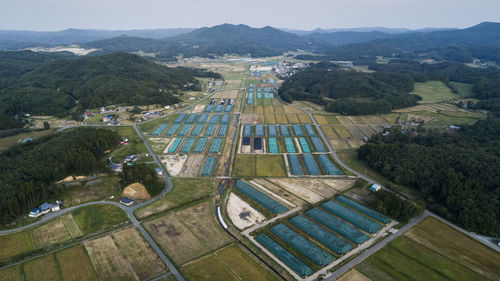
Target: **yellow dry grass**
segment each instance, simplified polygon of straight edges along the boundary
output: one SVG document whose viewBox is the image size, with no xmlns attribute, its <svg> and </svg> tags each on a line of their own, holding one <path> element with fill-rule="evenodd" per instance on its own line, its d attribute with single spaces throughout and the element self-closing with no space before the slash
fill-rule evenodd
<svg viewBox="0 0 500 281">
<path fill-rule="evenodd" d="M 300 123 L 299 119 L 297 115 L 298 114 L 292 113 L 287 113 L 286 115 L 288 120 L 288 124 L 289 123 L 295 124 Z"/>
<path fill-rule="evenodd" d="M 124 188 L 122 195 L 122 196 L 132 198 L 132 199 L 143 200 L 150 199 L 151 197 L 148 192 L 144 185 L 140 183 L 134 183 Z"/>
<path fill-rule="evenodd" d="M 275 114 L 276 122 L 279 124 L 287 124 L 288 122 L 287 115 L 283 113 L 277 113 Z"/>
<path fill-rule="evenodd" d="M 60 268 L 62 276 L 64 281 L 77 280 L 98 280 L 96 273 L 93 268 L 87 255 L 84 251 L 83 245 L 79 245 L 74 247 L 66 249 L 55 254 Z"/>
<path fill-rule="evenodd" d="M 324 117 L 326 116 L 320 115 L 314 115 L 315 120 L 316 118 L 317 123 L 321 125 L 328 124 L 328 120 Z"/>
<path fill-rule="evenodd" d="M 301 123 L 306 124 L 312 123 L 312 122 L 309 117 L 308 114 L 304 113 L 301 113 L 297 114 L 299 119 Z"/>
<path fill-rule="evenodd" d="M 344 127 L 340 126 L 336 126 L 334 127 L 333 127 L 338 136 L 343 139 L 351 138 L 352 137 L 348 130 Z"/>
<path fill-rule="evenodd" d="M 59 277 L 55 262 L 54 255 L 46 255 L 41 258 L 31 261 L 23 265 L 26 279 L 28 281 L 50 281 L 59 280 Z"/>
</svg>

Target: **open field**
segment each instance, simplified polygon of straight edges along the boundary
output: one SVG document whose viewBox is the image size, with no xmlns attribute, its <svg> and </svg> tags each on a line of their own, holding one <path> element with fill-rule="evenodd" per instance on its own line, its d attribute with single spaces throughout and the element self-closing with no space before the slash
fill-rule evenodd
<svg viewBox="0 0 500 281">
<path fill-rule="evenodd" d="M 145 222 L 144 225 L 159 245 L 172 259 L 177 265 L 181 265 L 189 261 L 206 254 L 231 242 L 231 238 L 223 231 L 216 221 L 214 211 L 214 200 L 211 199 L 185 209 L 171 212 L 150 221 Z"/>
<path fill-rule="evenodd" d="M 69 207 L 81 204 L 86 202 L 102 200 L 109 196 L 113 195 L 118 196 L 121 192 L 121 188 L 119 182 L 119 177 L 116 175 L 112 175 L 108 176 L 99 176 L 94 180 L 89 181 L 84 183 L 78 183 L 73 186 L 67 186 L 61 189 L 61 199 L 64 203 L 65 207 Z"/>
<path fill-rule="evenodd" d="M 118 247 L 135 272 L 139 280 L 146 280 L 165 272 L 165 266 L 158 256 L 147 242 L 143 238 L 136 228 L 130 228 L 113 233 L 112 237 Z"/>
<path fill-rule="evenodd" d="M 458 96 L 452 92 L 450 88 L 446 86 L 443 82 L 439 81 L 427 81 L 429 82 L 422 83 L 416 82 L 414 87 L 414 91 L 411 93 L 422 97 L 422 100 L 418 102 L 422 104 L 431 103 L 435 103 L 447 100 L 448 99 L 452 99 Z"/>
<path fill-rule="evenodd" d="M 253 225 L 261 222 L 265 220 L 265 216 L 256 210 L 250 205 L 239 197 L 233 193 L 231 193 L 228 200 L 227 207 L 227 213 L 230 219 L 235 226 L 240 229 L 244 229 Z"/>
<path fill-rule="evenodd" d="M 23 232 L 18 232 L 10 234 L 0 236 L 0 261 L 5 260 L 13 256 L 29 251 L 33 249 L 33 243 L 29 232 L 25 231 L 21 231 Z"/>
<path fill-rule="evenodd" d="M 451 81 L 450 83 L 451 87 L 455 89 L 460 97 L 469 97 L 473 95 L 472 88 L 473 90 L 473 84 L 456 82 Z"/>
<path fill-rule="evenodd" d="M 368 278 L 355 269 L 353 268 L 336 280 L 339 281 L 369 281 L 372 280 Z"/>
<path fill-rule="evenodd" d="M 31 231 L 32 238 L 35 248 L 40 248 L 56 243 L 68 240 L 71 238 L 64 225 L 63 221 L 58 218 L 56 218 L 45 224 L 39 227 L 37 227 L 35 231 Z"/>
<path fill-rule="evenodd" d="M 284 158 L 282 155 L 256 155 L 256 176 L 261 177 L 266 177 L 270 176 L 277 177 L 284 177 L 287 175 L 286 170 Z"/>
<path fill-rule="evenodd" d="M 197 177 L 199 174 L 203 164 L 204 155 L 189 155 L 182 169 L 178 174 L 177 176 L 180 177 Z"/>
<path fill-rule="evenodd" d="M 109 205 L 93 205 L 84 207 L 74 210 L 72 214 L 79 228 L 83 235 L 94 233 L 103 229 L 109 228 L 113 226 L 124 222 L 128 220 L 127 215 L 119 208 L 115 206 Z"/>
<path fill-rule="evenodd" d="M 279 186 L 287 191 L 304 200 L 308 202 L 313 204 L 318 202 L 324 199 L 324 197 L 310 190 L 304 186 L 305 182 L 298 182 L 294 179 L 270 179 L 271 182 Z"/>
<path fill-rule="evenodd" d="M 23 265 L 25 276 L 25 280 L 30 281 L 39 281 L 41 280 L 46 281 L 50 281 L 59 280 L 59 275 L 54 256 L 52 255 L 47 255 L 40 258 L 28 262 Z"/>
<path fill-rule="evenodd" d="M 260 178 L 258 179 L 252 180 L 252 182 L 255 182 L 260 185 L 267 189 L 271 192 L 279 196 L 292 203 L 296 206 L 301 206 L 305 205 L 305 202 L 298 197 L 296 196 L 284 189 L 275 184 L 271 183 L 268 179 Z"/>
<path fill-rule="evenodd" d="M 379 251 L 358 265 L 356 269 L 369 278 L 376 280 L 465 280 L 498 280 L 500 276 L 498 269 L 500 265 L 497 253 L 448 226 L 433 217 L 428 217 Z"/>
<path fill-rule="evenodd" d="M 189 263 L 183 266 L 181 270 L 188 280 L 199 281 L 197 280 L 216 281 L 237 280 L 254 281 L 280 280 L 253 259 L 241 248 L 237 244 L 233 244 L 211 254 Z"/>
<path fill-rule="evenodd" d="M 285 163 L 284 159 L 282 155 L 270 155 L 248 154 L 236 154 L 235 159 L 233 174 L 236 177 L 267 177 L 269 176 L 282 177 L 286 176 L 286 172 Z"/>
<path fill-rule="evenodd" d="M 21 280 L 20 267 L 18 266 L 14 266 L 9 268 L 1 270 L 0 273 L 0 281 L 16 281 Z"/>
<path fill-rule="evenodd" d="M 17 144 L 20 144 L 23 139 L 28 138 L 32 138 L 34 139 L 46 136 L 51 134 L 54 130 L 50 129 L 51 130 L 47 130 L 32 132 L 23 133 L 11 136 L 0 138 L 0 151 L 6 150 L 8 148 Z"/>
<path fill-rule="evenodd" d="M 57 260 L 61 271 L 62 276 L 64 281 L 77 280 L 98 280 L 97 275 L 93 268 L 91 263 L 82 245 L 79 245 L 74 247 L 63 250 L 55 254 Z"/>
<path fill-rule="evenodd" d="M 176 178 L 172 178 L 173 188 L 169 193 L 158 200 L 154 202 L 136 210 L 135 214 L 137 218 L 142 219 L 149 216 L 181 205 L 185 203 L 205 197 L 217 191 L 217 186 L 211 179 L 201 178 L 184 179 Z"/>
<path fill-rule="evenodd" d="M 84 244 L 94 267 L 100 280 L 139 280 L 131 266 L 120 252 L 110 235 L 90 241 L 85 241 Z"/>
</svg>

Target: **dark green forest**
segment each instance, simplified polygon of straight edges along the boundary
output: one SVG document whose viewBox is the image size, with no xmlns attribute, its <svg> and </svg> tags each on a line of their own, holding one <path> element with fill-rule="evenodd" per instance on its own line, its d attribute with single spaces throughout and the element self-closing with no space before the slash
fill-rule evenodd
<svg viewBox="0 0 500 281">
<path fill-rule="evenodd" d="M 364 161 L 372 168 L 396 183 L 412 187 L 417 189 L 429 208 L 441 216 L 463 227 L 468 230 L 492 236 L 497 235 L 500 230 L 500 118 L 488 118 L 470 126 L 466 125 L 455 134 L 432 132 L 423 132 L 415 137 L 410 136 L 395 129 L 391 131 L 389 136 L 376 135 L 366 144 L 358 150 L 359 158 Z"/>
<path fill-rule="evenodd" d="M 29 71 L 35 64 L 31 61 L 24 63 L 19 63 L 21 70 L 7 73 L 0 85 L 0 110 L 8 115 L 13 115 L 28 112 L 34 114 L 64 116 L 74 112 L 80 113 L 87 108 L 94 108 L 111 104 L 134 105 L 157 104 L 172 104 L 180 101 L 174 94 L 179 94 L 184 90 L 199 90 L 201 86 L 195 76 L 202 77 L 217 77 L 217 74 L 189 68 L 169 68 L 141 58 L 135 55 L 122 53 L 115 53 L 108 55 L 77 58 L 59 59 L 42 64 Z"/>
<path fill-rule="evenodd" d="M 319 63 L 297 73 L 291 77 L 287 78 L 279 90 L 280 97 L 287 102 L 295 100 L 306 100 L 325 105 L 326 110 L 332 112 L 336 112 L 347 115 L 362 115 L 384 113 L 392 112 L 392 110 L 416 105 L 417 101 L 421 99 L 419 96 L 409 94 L 413 89 L 414 81 L 410 75 L 391 72 L 386 72 L 366 73 L 342 69 L 328 63 Z"/>
<path fill-rule="evenodd" d="M 79 128 L 73 130 L 48 136 L 27 144 L 14 146 L 0 154 L 0 203 L 0 223 L 4 224 L 10 222 L 17 216 L 26 212 L 39 205 L 45 200 L 51 197 L 53 188 L 52 183 L 70 175 L 84 175 L 107 170 L 106 163 L 104 159 L 105 151 L 118 145 L 120 138 L 118 134 L 109 130 L 92 128 Z"/>
</svg>

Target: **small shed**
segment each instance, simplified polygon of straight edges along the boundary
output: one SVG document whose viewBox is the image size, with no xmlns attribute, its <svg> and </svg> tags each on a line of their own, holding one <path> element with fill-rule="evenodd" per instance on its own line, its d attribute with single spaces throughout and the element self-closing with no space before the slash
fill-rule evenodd
<svg viewBox="0 0 500 281">
<path fill-rule="evenodd" d="M 155 168 L 155 172 L 158 173 L 156 174 L 160 176 L 164 174 L 163 173 L 161 169 L 159 168 Z"/>
<path fill-rule="evenodd" d="M 379 191 L 381 188 L 382 187 L 378 184 L 374 184 L 368 189 L 371 191 Z"/>
<path fill-rule="evenodd" d="M 41 212 L 39 208 L 34 208 L 36 209 L 31 210 L 29 214 L 29 217 L 37 217 L 41 215 Z"/>
</svg>

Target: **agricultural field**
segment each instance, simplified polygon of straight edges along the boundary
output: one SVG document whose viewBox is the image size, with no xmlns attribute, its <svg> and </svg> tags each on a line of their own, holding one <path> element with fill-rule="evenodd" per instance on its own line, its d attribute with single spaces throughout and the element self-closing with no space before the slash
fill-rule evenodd
<svg viewBox="0 0 500 281">
<path fill-rule="evenodd" d="M 21 231 L 23 232 L 18 232 L 10 234 L 0 236 L 0 261 L 4 261 L 9 259 L 10 257 L 15 256 L 22 253 L 27 252 L 33 249 L 33 244 L 30 233 L 26 231 Z"/>
<path fill-rule="evenodd" d="M 356 269 L 367 277 L 373 280 L 495 280 L 500 279 L 498 253 L 473 240 L 433 217 L 428 217 L 421 222 L 358 265 Z"/>
<path fill-rule="evenodd" d="M 121 194 L 121 188 L 119 182 L 119 177 L 116 175 L 111 175 L 107 176 L 99 176 L 94 180 L 87 181 L 82 183 L 68 184 L 63 188 L 60 189 L 60 197 L 63 202 L 65 207 L 69 207 L 78 205 L 86 202 L 103 200 L 112 195 L 117 196 Z"/>
<path fill-rule="evenodd" d="M 473 86 L 473 84 L 456 82 L 451 81 L 450 83 L 451 87 L 457 91 L 458 96 L 463 97 L 461 98 L 470 97 L 473 95 L 473 90 L 472 92 Z"/>
<path fill-rule="evenodd" d="M 14 281 L 21 280 L 21 271 L 20 266 L 14 266 L 1 270 L 0 271 L 0 281 Z"/>
<path fill-rule="evenodd" d="M 286 169 L 284 159 L 282 155 L 269 155 L 247 154 L 237 154 L 235 157 L 233 172 L 234 177 L 266 177 L 270 176 L 277 177 L 282 177 L 286 176 Z"/>
<path fill-rule="evenodd" d="M 181 270 L 187 280 L 194 281 L 211 281 L 242 280 L 249 281 L 260 280 L 264 281 L 273 280 L 280 280 L 266 269 L 260 263 L 255 260 L 239 246 L 235 244 L 232 244 L 208 255 L 184 265 Z"/>
<path fill-rule="evenodd" d="M 97 275 L 82 245 L 79 245 L 74 247 L 63 250 L 55 254 L 55 256 L 59 266 L 63 280 L 98 280 Z"/>
<path fill-rule="evenodd" d="M 126 222 L 128 219 L 127 215 L 119 208 L 115 206 L 111 205 L 91 205 L 74 210 L 72 214 L 82 234 L 85 235 L 99 231 Z"/>
<path fill-rule="evenodd" d="M 23 264 L 24 278 L 25 280 L 30 281 L 40 280 L 47 281 L 59 280 L 59 274 L 55 259 L 53 255 L 47 255 L 42 257 L 28 262 Z"/>
<path fill-rule="evenodd" d="M 172 178 L 173 187 L 171 191 L 166 195 L 157 200 L 152 203 L 140 208 L 135 211 L 135 216 L 139 219 L 143 219 L 147 217 L 184 204 L 190 202 L 209 196 L 217 191 L 217 184 L 210 179 L 204 178 Z"/>
<path fill-rule="evenodd" d="M 184 209 L 169 212 L 164 215 L 148 221 L 144 222 L 144 226 L 163 250 L 168 254 L 175 264 L 180 265 L 206 254 L 231 242 L 231 238 L 223 231 L 216 221 L 214 213 L 214 200 L 210 199 Z"/>
<path fill-rule="evenodd" d="M 446 86 L 443 82 L 439 81 L 427 81 L 429 82 L 422 83 L 416 82 L 412 94 L 418 95 L 423 98 L 419 102 L 420 104 L 435 103 L 453 99 L 458 96 L 452 92 L 450 88 Z"/>
</svg>

